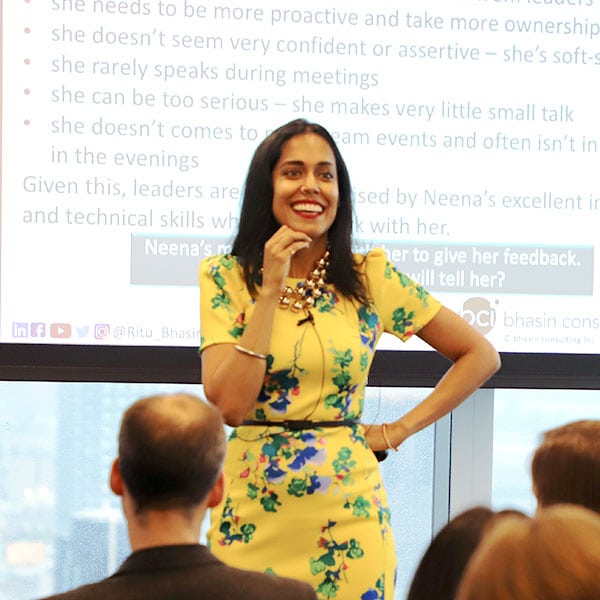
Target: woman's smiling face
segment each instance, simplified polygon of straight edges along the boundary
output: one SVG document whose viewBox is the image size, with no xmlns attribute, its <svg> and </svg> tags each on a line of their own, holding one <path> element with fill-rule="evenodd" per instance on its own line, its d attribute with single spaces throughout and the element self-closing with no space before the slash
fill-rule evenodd
<svg viewBox="0 0 600 600">
<path fill-rule="evenodd" d="M 272 209 L 274 217 L 280 225 L 286 225 L 293 230 L 306 233 L 315 241 L 326 238 L 328 231 L 336 217 L 339 197 L 339 191 L 335 159 L 332 149 L 324 138 L 314 133 L 304 133 L 291 138 L 283 145 L 280 158 L 272 171 L 273 193 Z"/>
</svg>

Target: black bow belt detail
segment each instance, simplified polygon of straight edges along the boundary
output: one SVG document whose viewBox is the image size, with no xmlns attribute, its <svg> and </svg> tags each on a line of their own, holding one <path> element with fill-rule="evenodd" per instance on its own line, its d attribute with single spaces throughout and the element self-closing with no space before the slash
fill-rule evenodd
<svg viewBox="0 0 600 600">
<path fill-rule="evenodd" d="M 321 428 L 342 427 L 344 426 L 351 427 L 359 423 L 357 420 L 327 420 L 323 421 L 301 420 L 283 420 L 279 421 L 265 420 L 244 420 L 242 423 L 243 426 L 259 426 L 268 427 L 275 426 L 283 428 L 290 431 L 297 431 Z"/>
</svg>

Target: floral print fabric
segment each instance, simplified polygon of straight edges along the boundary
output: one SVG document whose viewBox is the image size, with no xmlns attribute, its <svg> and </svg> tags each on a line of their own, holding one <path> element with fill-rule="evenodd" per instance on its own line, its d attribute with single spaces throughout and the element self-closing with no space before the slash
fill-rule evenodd
<svg viewBox="0 0 600 600">
<path fill-rule="evenodd" d="M 227 564 L 249 569 L 272 572 L 312 583 L 321 599 L 389 600 L 394 597 L 395 551 L 388 505 L 377 462 L 366 443 L 364 425 L 356 423 L 343 426 L 290 431 L 278 426 L 239 426 L 230 435 L 225 466 L 227 489 L 222 505 L 211 510 L 210 549 Z M 382 249 L 354 256 L 359 271 L 363 276 L 372 303 L 368 308 L 338 294 L 331 284 L 312 309 L 314 320 L 298 324 L 305 315 L 288 310 L 276 311 L 263 388 L 246 419 L 275 421 L 305 419 L 315 421 L 359 421 L 363 410 L 364 390 L 377 343 L 384 330 L 405 341 L 432 319 L 441 305 L 430 294 L 388 262 Z M 255 304 L 246 290 L 238 260 L 228 254 L 205 258 L 200 268 L 202 350 L 211 344 L 238 343 Z M 286 284 L 294 286 L 297 280 L 290 278 Z"/>
</svg>

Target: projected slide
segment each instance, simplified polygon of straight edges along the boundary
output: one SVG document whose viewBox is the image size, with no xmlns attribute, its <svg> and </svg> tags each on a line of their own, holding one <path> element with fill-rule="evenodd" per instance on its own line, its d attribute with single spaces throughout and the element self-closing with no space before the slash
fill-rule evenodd
<svg viewBox="0 0 600 600">
<path fill-rule="evenodd" d="M 600 292 L 597 254 L 600 247 L 600 115 L 600 0 L 472 0 L 337 2 L 203 2 L 196 0 L 13 0 L 3 2 L 2 147 L 0 342 L 178 346 L 199 345 L 198 264 L 204 256 L 229 250 L 236 228 L 243 180 L 253 149 L 270 130 L 298 116 L 317 121 L 332 131 L 348 163 L 355 194 L 357 251 L 383 246 L 392 261 L 489 337 L 500 351 L 600 353 Z M 418 340 L 405 346 L 390 338 L 380 347 L 420 349 Z"/>
</svg>

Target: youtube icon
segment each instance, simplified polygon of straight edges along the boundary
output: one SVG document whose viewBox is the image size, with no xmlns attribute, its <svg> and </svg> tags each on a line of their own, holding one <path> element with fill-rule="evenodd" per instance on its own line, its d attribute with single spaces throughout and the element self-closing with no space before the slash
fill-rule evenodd
<svg viewBox="0 0 600 600">
<path fill-rule="evenodd" d="M 71 337 L 72 328 L 70 324 L 66 323 L 52 323 L 50 327 L 50 336 L 53 338 L 67 338 Z"/>
</svg>

